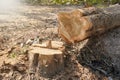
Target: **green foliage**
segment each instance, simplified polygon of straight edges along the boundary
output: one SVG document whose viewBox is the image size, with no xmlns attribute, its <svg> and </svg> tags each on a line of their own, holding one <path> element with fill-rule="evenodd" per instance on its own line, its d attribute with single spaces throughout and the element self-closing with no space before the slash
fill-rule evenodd
<svg viewBox="0 0 120 80">
<path fill-rule="evenodd" d="M 58 4 L 56 5 L 60 4 L 58 5 L 68 4 L 66 5 L 71 4 L 86 4 L 90 5 L 101 4 L 111 4 L 120 3 L 120 0 L 25 0 L 30 3 L 31 3 L 35 4 L 33 3 L 38 4 Z"/>
<path fill-rule="evenodd" d="M 116 3 L 120 3 L 120 0 L 111 0 L 111 3 L 114 4 Z"/>
<path fill-rule="evenodd" d="M 23 55 L 27 54 L 28 48 L 28 46 L 24 46 L 23 48 L 17 48 L 11 51 L 13 52 L 9 53 L 10 54 L 9 57 L 11 58 L 15 58 L 19 56 L 19 55 Z"/>
<path fill-rule="evenodd" d="M 111 4 L 118 3 L 116 2 L 120 3 L 120 0 L 52 0 L 53 3 L 58 4 L 78 4 L 85 3 L 89 5 L 100 4 L 105 4 L 106 3 Z"/>
<path fill-rule="evenodd" d="M 84 0 L 83 2 L 88 5 L 93 5 L 98 4 L 102 4 L 102 1 L 104 0 Z"/>
<path fill-rule="evenodd" d="M 11 58 L 15 58 L 17 56 L 16 53 L 12 53 L 8 56 Z"/>
<path fill-rule="evenodd" d="M 80 2 L 79 1 L 81 0 L 52 0 L 52 3 L 57 4 L 79 4 Z"/>
</svg>

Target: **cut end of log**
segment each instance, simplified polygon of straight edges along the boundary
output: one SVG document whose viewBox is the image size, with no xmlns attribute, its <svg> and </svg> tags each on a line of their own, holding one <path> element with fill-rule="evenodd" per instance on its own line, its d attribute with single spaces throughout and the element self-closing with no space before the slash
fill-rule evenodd
<svg viewBox="0 0 120 80">
<path fill-rule="evenodd" d="M 77 41 L 83 40 L 87 35 L 85 33 L 86 30 L 90 30 L 89 29 L 91 25 L 90 21 L 89 23 L 88 21 L 85 17 L 77 16 L 74 15 L 79 15 L 79 12 L 81 11 L 77 10 L 74 12 L 73 11 L 71 16 L 70 13 L 59 13 L 58 15 L 58 19 L 59 25 L 58 32 L 59 34 L 65 42 L 69 43 L 73 43 Z"/>
</svg>

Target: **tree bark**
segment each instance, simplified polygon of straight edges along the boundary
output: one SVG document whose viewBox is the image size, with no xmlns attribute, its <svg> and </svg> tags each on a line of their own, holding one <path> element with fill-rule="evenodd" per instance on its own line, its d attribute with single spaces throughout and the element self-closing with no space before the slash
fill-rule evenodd
<svg viewBox="0 0 120 80">
<path fill-rule="evenodd" d="M 120 5 L 117 5 L 115 6 L 103 9 L 103 11 L 97 14 L 85 16 L 79 16 L 79 12 L 81 12 L 77 10 L 75 13 L 71 14 L 70 13 L 72 12 L 68 13 L 60 13 L 58 14 L 58 18 L 59 26 L 58 31 L 63 40 L 67 42 L 68 43 L 73 43 L 79 41 L 81 41 L 94 35 L 98 35 L 105 32 L 110 29 L 114 28 L 118 26 L 120 26 Z"/>
<path fill-rule="evenodd" d="M 84 8 L 75 10 L 70 13 L 70 14 L 75 15 L 73 14 L 77 13 L 81 16 L 85 16 L 94 14 L 98 14 L 99 13 L 103 10 L 98 8 L 92 7 L 87 7 L 89 8 Z"/>
<path fill-rule="evenodd" d="M 63 49 L 61 50 L 62 49 L 58 49 L 64 45 L 60 45 L 62 43 L 60 42 L 53 41 L 49 41 L 47 42 L 46 42 L 42 44 L 37 44 L 37 46 L 34 44 L 29 52 L 29 63 L 30 61 L 29 67 L 30 73 L 33 73 L 34 70 L 34 73 L 40 74 L 40 76 L 46 77 L 50 77 L 54 75 L 60 71 L 62 71 L 64 68 L 64 64 L 63 53 Z M 58 45 L 59 43 L 59 46 L 54 47 L 56 46 L 55 45 Z M 54 46 L 52 47 L 53 44 Z"/>
</svg>

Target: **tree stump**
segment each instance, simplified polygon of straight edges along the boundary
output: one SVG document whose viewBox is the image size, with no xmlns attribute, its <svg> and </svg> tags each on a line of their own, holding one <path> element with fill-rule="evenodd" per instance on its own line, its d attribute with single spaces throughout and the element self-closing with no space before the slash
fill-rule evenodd
<svg viewBox="0 0 120 80">
<path fill-rule="evenodd" d="M 64 53 L 63 51 L 64 51 L 63 43 L 61 42 L 53 41 L 50 41 L 46 42 L 42 44 L 36 44 L 32 45 L 31 50 L 29 52 L 29 60 L 30 64 L 29 65 L 30 69 L 30 73 L 37 72 L 42 76 L 46 77 L 50 77 L 63 70 L 64 68 L 64 61 L 63 57 Z M 38 68 L 38 72 L 37 70 Z"/>
</svg>

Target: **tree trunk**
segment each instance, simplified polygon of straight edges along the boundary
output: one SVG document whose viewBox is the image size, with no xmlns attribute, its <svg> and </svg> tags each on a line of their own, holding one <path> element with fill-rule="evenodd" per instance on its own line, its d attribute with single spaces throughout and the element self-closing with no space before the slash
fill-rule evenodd
<svg viewBox="0 0 120 80">
<path fill-rule="evenodd" d="M 60 71 L 62 71 L 64 67 L 63 51 L 64 48 L 61 49 L 59 48 L 64 46 L 60 44 L 63 44 L 60 42 L 53 41 L 49 41 L 47 42 L 46 42 L 42 44 L 35 44 L 32 46 L 30 51 L 29 52 L 29 63 L 30 61 L 29 67 L 30 73 L 36 73 L 36 71 L 38 75 L 39 74 L 44 77 L 50 77 L 54 75 Z M 56 47 L 54 46 L 57 45 Z"/>
<path fill-rule="evenodd" d="M 114 28 L 118 26 L 120 26 L 120 5 L 117 5 L 115 6 L 103 9 L 103 11 L 99 13 L 93 15 L 83 16 L 82 16 L 78 13 L 80 12 L 79 10 L 75 10 L 76 12 L 72 14 L 69 14 L 72 12 L 68 13 L 65 13 L 65 11 L 63 15 L 63 13 L 59 13 L 58 15 L 58 19 L 59 25 L 58 31 L 60 35 L 63 39 L 65 41 L 68 43 L 73 43 L 77 41 L 81 41 L 94 35 L 98 35 L 105 32 L 110 29 Z"/>
</svg>

